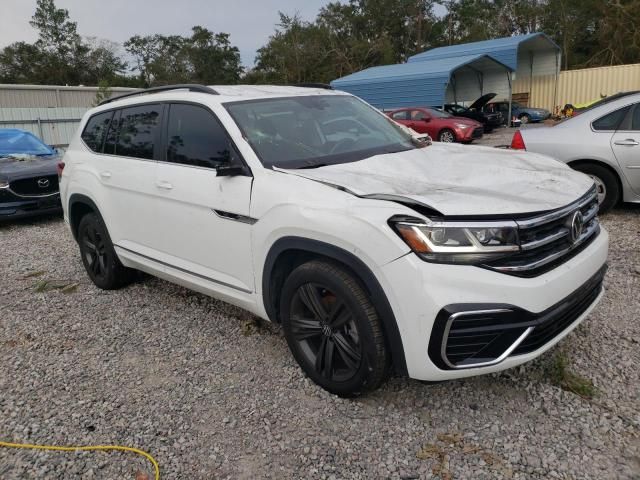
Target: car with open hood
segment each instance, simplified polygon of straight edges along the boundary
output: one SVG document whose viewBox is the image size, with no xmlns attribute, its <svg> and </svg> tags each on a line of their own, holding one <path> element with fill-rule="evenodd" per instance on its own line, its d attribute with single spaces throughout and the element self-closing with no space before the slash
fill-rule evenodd
<svg viewBox="0 0 640 480">
<path fill-rule="evenodd" d="M 16 129 L 0 129 L 0 221 L 61 212 L 61 206 L 58 185 L 58 164 L 60 156 L 57 150 L 45 144 L 33 134 L 27 131 Z"/>
<path fill-rule="evenodd" d="M 483 107 L 496 96 L 496 93 L 489 93 L 482 96 L 476 100 L 468 107 L 455 103 L 445 104 L 442 109 L 446 112 L 454 116 L 468 118 L 480 122 L 483 126 L 486 134 L 501 126 L 505 123 L 505 119 L 502 113 L 498 111 L 494 112 L 487 112 L 483 111 Z"/>
<path fill-rule="evenodd" d="M 328 391 L 343 396 L 360 395 L 379 387 L 391 371 L 430 382 L 490 373 L 519 365 L 543 354 L 583 321 L 602 296 L 609 236 L 597 219 L 598 204 L 593 179 L 548 157 L 531 153 L 418 140 L 359 98 L 332 89 L 279 86 L 224 86 L 176 85 L 149 89 L 110 100 L 87 112 L 64 157 L 60 188 L 65 216 L 90 280 L 105 291 L 126 286 L 136 269 L 226 301 L 281 325 L 292 355 L 309 378 Z"/>
</svg>

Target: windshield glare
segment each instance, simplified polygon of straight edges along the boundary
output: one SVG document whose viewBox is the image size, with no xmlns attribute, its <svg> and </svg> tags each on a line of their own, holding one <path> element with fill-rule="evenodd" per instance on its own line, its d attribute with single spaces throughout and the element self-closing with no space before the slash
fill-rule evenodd
<svg viewBox="0 0 640 480">
<path fill-rule="evenodd" d="M 20 131 L 4 131 L 0 130 L 0 156 L 23 155 L 52 155 L 54 152 L 46 145 L 29 133 Z"/>
<path fill-rule="evenodd" d="M 227 103 L 225 106 L 264 165 L 285 168 L 305 168 L 356 161 L 375 155 L 407 150 L 415 148 L 410 136 L 395 126 L 382 114 L 363 102 L 353 97 L 344 95 L 321 95 L 254 100 Z"/>
</svg>

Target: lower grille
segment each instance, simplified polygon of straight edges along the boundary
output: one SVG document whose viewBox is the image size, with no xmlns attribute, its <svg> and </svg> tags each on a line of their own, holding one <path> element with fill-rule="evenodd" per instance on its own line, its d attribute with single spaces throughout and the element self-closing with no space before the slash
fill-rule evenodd
<svg viewBox="0 0 640 480">
<path fill-rule="evenodd" d="M 36 196 L 52 194 L 58 191 L 58 179 L 57 175 L 44 175 L 46 176 L 28 178 L 12 181 L 9 188 L 16 194 L 24 196 Z"/>
<path fill-rule="evenodd" d="M 475 128 L 472 133 L 472 138 L 477 139 L 482 137 L 484 133 L 484 127 L 477 127 L 479 128 Z"/>
<path fill-rule="evenodd" d="M 438 367 L 445 369 L 471 368 L 491 365 L 499 363 L 508 357 L 530 353 L 542 347 L 560 334 L 581 316 L 597 298 L 602 289 L 602 284 L 606 270 L 606 265 L 583 285 L 560 302 L 541 313 L 536 314 L 511 305 L 473 305 L 465 304 L 448 306 L 438 314 L 429 344 L 429 356 Z"/>
</svg>

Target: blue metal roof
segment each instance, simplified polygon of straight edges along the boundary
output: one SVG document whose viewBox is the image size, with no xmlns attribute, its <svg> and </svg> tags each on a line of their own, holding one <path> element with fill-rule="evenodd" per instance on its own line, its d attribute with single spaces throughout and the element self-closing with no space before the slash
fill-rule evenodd
<svg viewBox="0 0 640 480">
<path fill-rule="evenodd" d="M 544 39 L 549 43 L 549 48 L 553 48 L 560 52 L 560 48 L 544 33 L 533 33 L 529 34 L 469 43 L 454 45 L 432 49 L 413 56 L 408 59 L 408 63 L 412 63 L 421 62 L 427 60 L 435 60 L 444 58 L 461 57 L 472 55 L 489 55 L 495 59 L 515 70 L 517 69 L 518 57 L 518 49 L 521 43 L 539 37 Z"/>
<path fill-rule="evenodd" d="M 441 58 L 428 61 L 373 67 L 342 77 L 331 82 L 331 86 L 357 96 L 378 108 L 398 108 L 408 106 L 428 106 L 441 105 L 445 103 L 445 95 L 451 76 L 456 70 L 473 63 L 491 64 L 492 67 L 511 71 L 511 68 L 486 55 L 467 55 L 450 58 Z"/>
</svg>

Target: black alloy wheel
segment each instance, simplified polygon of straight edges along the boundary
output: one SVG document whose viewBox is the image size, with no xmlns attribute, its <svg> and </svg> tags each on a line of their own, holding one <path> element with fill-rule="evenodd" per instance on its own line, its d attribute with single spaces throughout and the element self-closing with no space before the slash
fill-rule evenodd
<svg viewBox="0 0 640 480">
<path fill-rule="evenodd" d="M 119 288 L 129 283 L 133 278 L 135 271 L 123 266 L 117 257 L 107 230 L 101 218 L 96 213 L 90 213 L 81 218 L 78 228 L 77 237 L 83 264 L 88 275 L 94 284 L 101 289 L 109 290 Z"/>
<path fill-rule="evenodd" d="M 317 374 L 321 375 L 331 381 L 345 381 L 354 377 L 358 371 L 362 362 L 362 346 L 353 314 L 343 300 L 338 298 L 334 293 L 323 285 L 312 283 L 306 283 L 299 287 L 292 300 L 290 319 L 291 332 L 300 349 L 306 357 L 307 362 L 313 365 Z"/>
<path fill-rule="evenodd" d="M 287 277 L 282 288 L 280 307 L 280 317 L 287 342 L 294 357 L 305 373 L 316 383 L 331 393 L 346 397 L 352 397 L 376 389 L 385 379 L 391 363 L 386 345 L 381 322 L 369 296 L 363 288 L 358 279 L 340 265 L 320 260 L 313 260 L 299 266 Z"/>
</svg>

